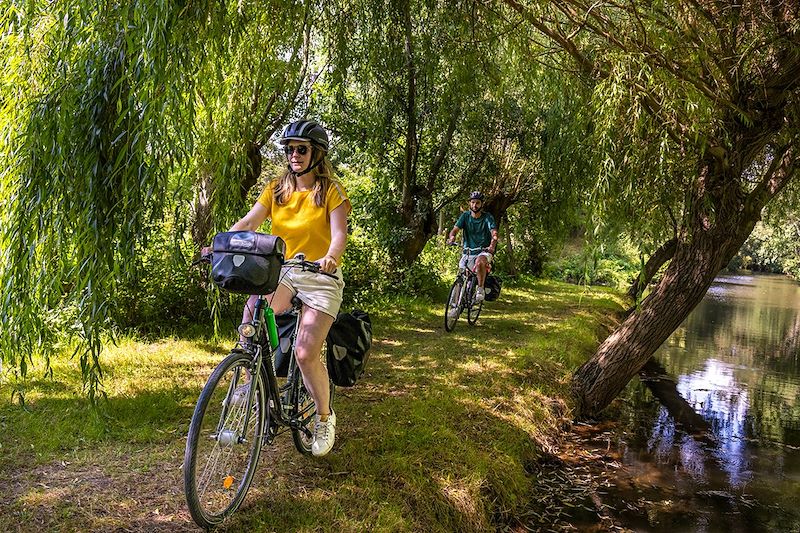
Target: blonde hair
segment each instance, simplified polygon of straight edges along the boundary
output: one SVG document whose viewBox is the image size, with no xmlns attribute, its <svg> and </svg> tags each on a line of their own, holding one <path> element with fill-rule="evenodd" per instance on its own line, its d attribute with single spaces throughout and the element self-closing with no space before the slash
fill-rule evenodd
<svg viewBox="0 0 800 533">
<path fill-rule="evenodd" d="M 322 207 L 325 203 L 328 191 L 332 183 L 336 181 L 333 174 L 332 166 L 326 154 L 314 147 L 314 152 L 315 156 L 321 153 L 322 161 L 314 168 L 315 182 L 313 188 L 313 193 L 314 202 L 317 207 Z M 273 195 L 278 205 L 282 205 L 288 202 L 290 196 L 297 188 L 296 174 L 287 168 L 275 181 L 273 191 Z"/>
</svg>

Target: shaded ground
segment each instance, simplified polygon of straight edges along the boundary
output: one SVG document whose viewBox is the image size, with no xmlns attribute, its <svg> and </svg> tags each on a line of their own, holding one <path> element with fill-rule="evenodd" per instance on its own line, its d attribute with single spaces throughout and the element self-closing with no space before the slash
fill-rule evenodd
<svg viewBox="0 0 800 533">
<path fill-rule="evenodd" d="M 328 457 L 318 460 L 297 455 L 288 435 L 277 438 L 276 446 L 262 452 L 259 472 L 242 509 L 223 530 L 300 531 L 455 531 L 611 529 L 616 526 L 594 494 L 603 489 L 596 475 L 608 464 L 605 458 L 581 454 L 562 437 L 570 416 L 565 401 L 568 372 L 590 353 L 605 330 L 601 324 L 622 306 L 609 292 L 540 281 L 532 286 L 505 289 L 500 301 L 487 305 L 476 328 L 460 321 L 452 335 L 443 331 L 440 307 L 411 301 L 373 314 L 376 338 L 368 373 L 355 389 L 337 389 L 337 445 Z M 94 423 L 82 412 L 80 395 L 62 393 L 71 386 L 51 381 L 40 394 L 29 394 L 29 414 L 6 402 L 0 405 L 0 471 L 5 482 L 0 488 L 0 529 L 7 531 L 197 531 L 186 510 L 182 488 L 182 464 L 186 429 L 198 392 L 225 345 L 194 341 L 167 348 L 170 357 L 157 359 L 160 347 L 151 347 L 154 362 L 134 364 L 141 377 L 109 392 L 108 418 Z M 75 435 L 65 433 L 62 444 L 37 449 L 50 420 L 69 416 Z M 109 353 L 108 374 L 119 378 L 133 371 L 119 361 L 127 356 Z M 161 406 L 150 415 L 146 409 L 149 405 Z M 8 385 L 0 391 L 8 399 Z M 63 420 L 52 431 L 62 431 Z"/>
</svg>

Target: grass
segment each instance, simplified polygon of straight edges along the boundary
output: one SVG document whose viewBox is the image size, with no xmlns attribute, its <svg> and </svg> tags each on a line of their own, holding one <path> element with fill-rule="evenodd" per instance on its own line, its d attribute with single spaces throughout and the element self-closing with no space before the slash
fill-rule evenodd
<svg viewBox="0 0 800 533">
<path fill-rule="evenodd" d="M 500 301 L 487 304 L 476 328 L 461 319 L 452 333 L 443 332 L 441 304 L 400 298 L 373 310 L 374 344 L 366 375 L 354 389 L 337 389 L 337 444 L 329 456 L 319 459 L 297 455 L 287 435 L 263 451 L 258 475 L 244 506 L 223 529 L 271 531 L 491 531 L 516 528 L 533 504 L 536 485 L 533 466 L 557 447 L 561 430 L 569 420 L 568 374 L 591 353 L 622 303 L 613 292 L 600 288 L 584 288 L 551 281 L 539 281 L 504 287 Z M 181 470 L 186 430 L 200 387 L 232 343 L 199 338 L 165 338 L 152 343 L 128 338 L 104 353 L 106 402 L 93 409 L 82 396 L 78 364 L 67 357 L 53 360 L 55 378 L 31 378 L 26 384 L 26 409 L 11 403 L 11 382 L 0 382 L 0 473 L 6 482 L 0 489 L 0 529 L 7 531 L 54 530 L 196 531 L 184 505 Z"/>
</svg>

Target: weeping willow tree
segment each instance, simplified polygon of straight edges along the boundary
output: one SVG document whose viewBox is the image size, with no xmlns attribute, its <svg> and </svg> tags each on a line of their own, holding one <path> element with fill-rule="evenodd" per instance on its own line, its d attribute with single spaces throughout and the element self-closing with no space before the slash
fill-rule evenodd
<svg viewBox="0 0 800 533">
<path fill-rule="evenodd" d="M 196 73 L 193 96 L 196 103 L 196 144 L 192 159 L 192 188 L 194 195 L 192 218 L 192 235 L 196 246 L 206 245 L 211 231 L 225 229 L 243 214 L 242 208 L 261 173 L 265 155 L 269 155 L 269 140 L 285 123 L 308 109 L 316 81 L 324 68 L 314 43 L 319 37 L 313 34 L 313 21 L 319 16 L 319 6 L 312 2 L 292 4 L 277 2 L 270 4 L 252 3 L 237 18 L 241 26 L 233 29 L 229 22 L 217 32 L 222 39 L 206 44 L 205 51 L 208 58 Z"/>
<path fill-rule="evenodd" d="M 213 177 L 214 186 L 207 198 L 227 213 L 243 203 L 243 175 L 253 182 L 259 154 L 254 154 L 296 102 L 305 61 L 294 61 L 309 32 L 290 17 L 274 17 L 275 10 L 308 11 L 312 3 L 258 2 L 120 2 L 105 4 L 86 2 L 16 2 L 0 1 L 0 53 L 3 69 L 0 88 L 0 112 L 2 167 L 0 171 L 0 286 L 4 287 L 0 310 L 0 360 L 24 376 L 34 356 L 42 356 L 48 369 L 50 356 L 65 334 L 73 342 L 90 398 L 94 399 L 103 379 L 100 358 L 103 337 L 114 327 L 109 318 L 121 289 L 141 268 L 141 257 L 151 237 L 168 226 L 179 233 L 190 210 L 179 208 L 196 197 L 194 184 Z"/>
<path fill-rule="evenodd" d="M 379 183 L 380 198 L 376 199 L 374 212 L 382 216 L 384 232 L 381 238 L 390 244 L 392 258 L 397 258 L 404 267 L 413 263 L 438 227 L 437 213 L 442 207 L 467 190 L 485 161 L 492 133 L 486 125 L 497 92 L 498 68 L 496 60 L 499 41 L 494 34 L 492 17 L 444 2 L 410 0 L 397 2 L 367 0 L 355 2 L 331 2 L 326 5 L 329 54 L 332 68 L 326 79 L 328 107 L 339 120 L 333 126 L 342 135 L 341 153 L 349 155 L 352 163 L 372 172 Z"/>
<path fill-rule="evenodd" d="M 625 322 L 602 343 L 595 355 L 574 373 L 573 382 L 579 414 L 591 416 L 607 406 L 700 301 L 718 272 L 736 253 L 762 215 L 762 211 L 796 179 L 800 133 L 800 7 L 795 3 L 742 1 L 642 2 L 634 0 L 612 3 L 597 3 L 572 0 L 549 2 L 502 1 L 516 21 L 560 51 L 591 89 L 592 129 L 587 147 L 597 153 L 596 213 L 605 216 L 618 207 L 629 217 L 631 227 L 638 226 L 660 241 L 665 274 Z M 652 220 L 662 220 L 665 230 L 658 231 Z"/>
</svg>

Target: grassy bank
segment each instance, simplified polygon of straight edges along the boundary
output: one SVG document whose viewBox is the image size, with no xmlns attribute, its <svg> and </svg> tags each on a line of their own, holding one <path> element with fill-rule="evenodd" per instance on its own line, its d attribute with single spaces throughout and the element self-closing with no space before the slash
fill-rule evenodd
<svg viewBox="0 0 800 533">
<path fill-rule="evenodd" d="M 591 353 L 621 302 L 612 291 L 544 281 L 505 287 L 500 301 L 487 304 L 476 328 L 460 320 L 454 332 L 444 333 L 441 305 L 414 300 L 395 301 L 372 312 L 375 340 L 367 375 L 355 389 L 337 389 L 337 443 L 331 455 L 319 460 L 297 455 L 287 435 L 262 452 L 260 471 L 242 510 L 230 521 L 229 530 L 298 531 L 491 531 L 515 526 L 533 504 L 536 481 L 531 467 L 557 445 L 559 429 L 569 417 L 567 382 L 568 373 Z M 26 411 L 11 402 L 10 382 L 0 382 L 0 474 L 6 482 L 0 487 L 0 528 L 5 531 L 58 530 L 195 531 L 184 505 L 181 468 L 186 430 L 200 387 L 232 342 L 172 338 L 151 342 L 123 340 L 105 354 L 107 402 L 98 410 L 89 407 L 81 394 L 77 361 L 55 360 L 55 379 L 43 378 L 28 382 Z"/>
</svg>

